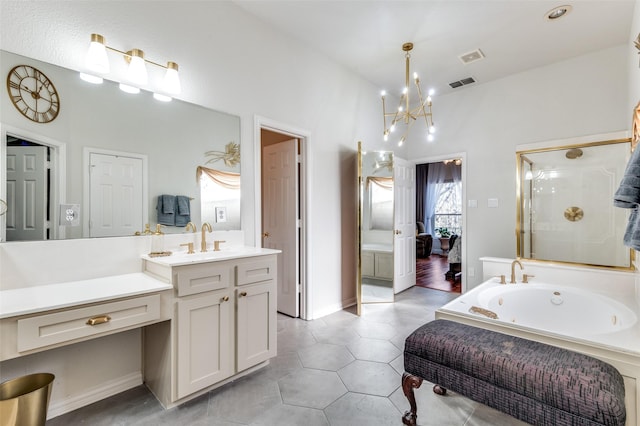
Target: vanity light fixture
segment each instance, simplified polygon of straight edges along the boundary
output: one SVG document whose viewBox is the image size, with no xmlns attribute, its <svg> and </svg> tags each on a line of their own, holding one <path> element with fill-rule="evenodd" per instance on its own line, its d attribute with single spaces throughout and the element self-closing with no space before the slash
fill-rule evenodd
<svg viewBox="0 0 640 426">
<path fill-rule="evenodd" d="M 391 133 L 395 132 L 397 125 L 402 123 L 406 126 L 403 133 L 398 142 L 398 146 L 402 146 L 407 136 L 409 129 L 418 117 L 424 117 L 427 128 L 427 140 L 432 142 L 435 129 L 432 116 L 432 100 L 433 90 L 430 90 L 426 98 L 423 98 L 423 94 L 418 75 L 414 72 L 413 76 L 414 82 L 417 88 L 417 94 L 419 102 L 413 109 L 410 106 L 409 79 L 410 63 L 410 52 L 413 48 L 413 43 L 404 43 L 402 48 L 405 53 L 405 83 L 397 110 L 391 112 L 387 112 L 385 103 L 386 91 L 381 92 L 382 99 L 384 130 L 384 140 L 387 141 Z M 387 128 L 387 116 L 392 118 L 390 125 Z"/>
<path fill-rule="evenodd" d="M 158 91 L 154 91 L 154 99 L 167 102 L 172 100 L 172 96 L 181 93 L 181 87 L 178 72 L 178 64 L 170 61 L 165 66 L 144 58 L 144 52 L 138 48 L 125 52 L 106 45 L 105 38 L 98 34 L 92 34 L 89 49 L 85 58 L 85 66 L 88 72 L 81 72 L 80 77 L 87 82 L 95 84 L 102 84 L 104 75 L 110 73 L 110 67 L 107 55 L 107 50 L 121 54 L 129 64 L 125 75 L 119 85 L 120 89 L 126 92 L 135 94 L 140 92 L 140 88 L 148 84 L 148 78 L 146 64 L 151 64 L 166 70 L 162 86 Z"/>
</svg>

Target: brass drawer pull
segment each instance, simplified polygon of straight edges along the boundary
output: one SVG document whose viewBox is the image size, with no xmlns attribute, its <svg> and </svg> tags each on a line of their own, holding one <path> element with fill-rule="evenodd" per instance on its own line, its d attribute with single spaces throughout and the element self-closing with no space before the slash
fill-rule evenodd
<svg viewBox="0 0 640 426">
<path fill-rule="evenodd" d="M 244 292 L 244 291 L 240 293 L 240 297 L 244 297 L 247 296 L 247 292 Z"/>
<path fill-rule="evenodd" d="M 111 319 L 111 317 L 107 315 L 101 315 L 103 316 L 99 316 L 91 318 L 85 323 L 88 325 L 93 326 L 109 322 Z"/>
</svg>

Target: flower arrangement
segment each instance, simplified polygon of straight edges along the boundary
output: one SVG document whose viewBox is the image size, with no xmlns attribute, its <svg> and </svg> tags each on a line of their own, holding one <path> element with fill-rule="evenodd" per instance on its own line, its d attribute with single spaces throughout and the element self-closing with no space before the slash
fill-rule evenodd
<svg viewBox="0 0 640 426">
<path fill-rule="evenodd" d="M 440 228 L 435 228 L 435 232 L 439 235 L 440 238 L 449 238 L 451 237 L 451 233 L 448 229 L 447 227 L 438 227 Z"/>
</svg>

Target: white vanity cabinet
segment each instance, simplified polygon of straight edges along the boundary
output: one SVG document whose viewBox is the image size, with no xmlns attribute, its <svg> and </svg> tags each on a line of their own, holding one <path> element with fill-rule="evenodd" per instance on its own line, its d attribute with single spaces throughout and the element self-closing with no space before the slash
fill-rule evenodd
<svg viewBox="0 0 640 426">
<path fill-rule="evenodd" d="M 246 257 L 189 264 L 171 265 L 145 260 L 145 270 L 152 275 L 168 280 L 174 287 L 174 297 L 166 302 L 166 309 L 173 309 L 173 321 L 169 324 L 159 324 L 145 329 L 144 374 L 146 383 L 165 407 L 176 405 L 250 371 L 276 355 L 276 334 L 277 330 L 276 299 L 277 258 L 275 254 Z"/>
<path fill-rule="evenodd" d="M 361 254 L 362 270 L 362 275 L 365 277 L 375 278 L 389 280 L 393 279 L 393 255 L 390 251 L 363 250 Z"/>
</svg>

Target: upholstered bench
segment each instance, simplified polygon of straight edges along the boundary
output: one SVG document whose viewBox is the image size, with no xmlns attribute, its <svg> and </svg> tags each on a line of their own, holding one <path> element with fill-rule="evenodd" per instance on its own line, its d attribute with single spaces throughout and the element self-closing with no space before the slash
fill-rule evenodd
<svg viewBox="0 0 640 426">
<path fill-rule="evenodd" d="M 414 389 L 419 387 L 424 379 L 435 384 L 433 391 L 443 396 L 448 389 L 534 425 L 578 425 L 582 426 L 611 425 L 621 426 L 625 424 L 624 385 L 622 377 L 614 367 L 604 362 L 583 354 L 533 341 L 446 320 L 436 320 L 420 327 L 406 339 L 404 353 L 405 372 L 402 379 L 403 392 L 409 401 L 410 409 L 402 418 L 404 425 L 416 425 L 417 411 Z"/>
</svg>

